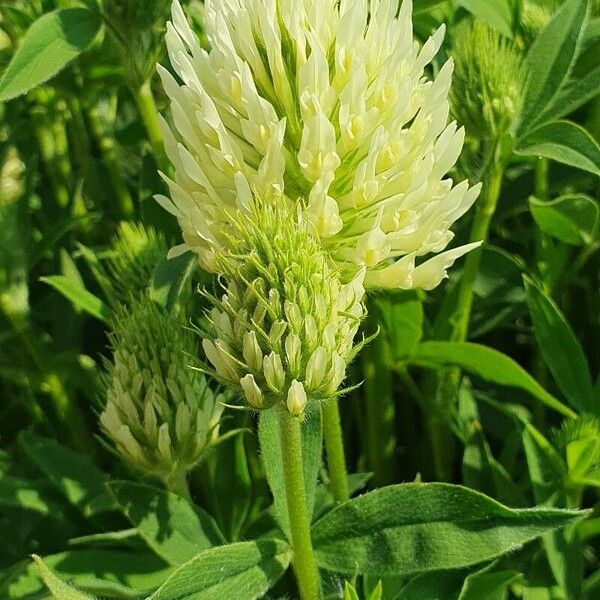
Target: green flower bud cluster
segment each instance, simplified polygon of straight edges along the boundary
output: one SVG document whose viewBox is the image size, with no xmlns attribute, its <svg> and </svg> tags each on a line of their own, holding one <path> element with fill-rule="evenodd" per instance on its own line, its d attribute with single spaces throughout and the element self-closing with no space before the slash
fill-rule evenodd
<svg viewBox="0 0 600 600">
<path fill-rule="evenodd" d="M 519 114 L 525 78 L 522 55 L 512 42 L 490 27 L 480 22 L 464 27 L 456 36 L 453 54 L 455 65 L 454 77 L 450 95 L 452 109 L 456 118 L 465 125 L 466 130 L 470 137 L 497 140 L 509 131 Z"/>
<path fill-rule="evenodd" d="M 196 335 L 184 328 L 180 322 L 151 301 L 147 295 L 136 301 L 126 310 L 122 308 L 116 312 L 115 329 L 111 339 L 114 352 L 113 362 L 107 365 L 107 374 L 105 378 L 106 403 L 100 417 L 103 432 L 122 459 L 149 475 L 168 481 L 193 467 L 207 448 L 218 440 L 220 417 L 223 409 L 222 396 L 211 389 L 204 375 L 188 367 L 188 358 L 196 353 Z"/>
<path fill-rule="evenodd" d="M 107 263 L 107 271 L 110 276 L 109 283 L 111 290 L 111 302 L 115 304 L 128 302 L 133 289 L 137 295 L 147 292 L 157 263 L 167 255 L 167 244 L 164 236 L 153 229 L 134 222 L 122 222 L 119 226 L 118 232 Z"/>
<path fill-rule="evenodd" d="M 309 401 L 326 399 L 336 395 L 345 377 L 347 364 L 359 350 L 360 346 L 353 348 L 353 341 L 364 313 L 363 298 L 363 271 L 349 283 L 342 282 L 338 268 L 321 246 L 304 214 L 296 215 L 294 207 L 280 201 L 272 206 L 253 206 L 244 214 L 239 213 L 235 219 L 239 235 L 229 240 L 228 249 L 218 258 L 226 292 L 221 299 L 208 295 L 213 304 L 204 333 L 203 348 L 216 376 L 237 390 L 254 409 L 264 409 L 281 400 L 293 416 L 302 417 Z"/>
</svg>

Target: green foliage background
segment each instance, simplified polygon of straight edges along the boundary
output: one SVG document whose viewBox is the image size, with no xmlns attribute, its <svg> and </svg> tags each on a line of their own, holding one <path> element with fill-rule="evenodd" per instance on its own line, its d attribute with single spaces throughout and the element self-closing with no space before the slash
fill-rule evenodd
<svg viewBox="0 0 600 600">
<path fill-rule="evenodd" d="M 371 297 L 365 335 L 382 330 L 351 368 L 351 384 L 363 383 L 340 402 L 352 492 L 381 489 L 334 509 L 321 459 L 320 423 L 308 423 L 304 432 L 314 542 L 328 598 L 405 600 L 600 599 L 600 251 L 600 5 L 577 0 L 414 0 L 414 32 L 423 40 L 443 21 L 449 29 L 436 69 L 476 22 L 501 34 L 526 56 L 527 81 L 518 120 L 498 138 L 473 117 L 486 101 L 475 47 L 453 89 L 455 110 L 467 128 L 466 150 L 457 170 L 485 187 L 478 206 L 487 201 L 493 212 L 484 249 L 432 293 L 397 292 Z M 163 34 L 170 7 L 164 0 L 1 0 L 0 9 L 0 599 L 52 598 L 222 598 L 295 597 L 285 509 L 281 504 L 281 467 L 268 421 L 246 412 L 227 410 L 220 429 L 226 439 L 209 452 L 189 478 L 192 503 L 128 469 L 100 443 L 97 416 L 102 403 L 103 361 L 111 359 L 108 341 L 114 307 L 128 282 L 115 280 L 115 262 L 127 251 L 115 241 L 121 222 L 141 223 L 167 246 L 178 242 L 177 224 L 151 197 L 166 190 L 157 170 L 168 171 L 157 121 L 158 110 L 166 114 L 166 101 L 153 73 L 156 60 L 165 65 Z M 211 282 L 188 254 L 167 262 L 164 250 L 141 257 L 133 250 L 142 270 L 129 274 L 132 290 L 148 289 L 152 298 L 183 321 L 198 321 L 205 306 L 195 287 Z M 189 0 L 185 10 L 202 39 L 202 3 Z M 416 514 L 423 523 L 428 548 L 415 550 L 419 540 L 409 527 Z M 456 237 L 466 241 L 477 210 L 460 222 Z M 346 529 L 357 515 L 365 528 L 346 540 Z M 558 509 L 591 509 L 585 521 Z M 464 296 L 472 299 L 472 312 L 455 311 Z M 31 554 L 42 556 L 41 571 L 28 559 Z M 499 527 L 507 542 L 495 548 Z M 533 518 L 527 507 L 544 506 Z M 466 486 L 455 493 L 446 482 Z M 396 485 L 416 481 L 445 483 Z"/>
</svg>

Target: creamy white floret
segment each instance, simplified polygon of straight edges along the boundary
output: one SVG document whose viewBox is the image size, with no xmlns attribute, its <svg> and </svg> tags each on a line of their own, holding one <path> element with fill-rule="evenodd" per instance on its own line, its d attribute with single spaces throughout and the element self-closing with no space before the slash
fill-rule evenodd
<svg viewBox="0 0 600 600">
<path fill-rule="evenodd" d="M 202 49 L 178 2 L 174 2 L 166 37 L 170 59 L 177 78 L 159 66 L 160 77 L 171 102 L 172 125 L 162 120 L 166 151 L 175 169 L 174 180 L 165 177 L 171 197 L 160 196 L 156 199 L 180 221 L 184 243 L 171 251 L 171 255 L 192 249 L 206 269 L 216 271 L 215 254 L 226 245 L 234 211 L 247 207 L 253 196 L 281 198 L 290 203 L 304 202 L 314 230 L 348 278 L 365 267 L 365 287 L 431 289 L 440 282 L 455 259 L 477 246 L 470 244 L 443 252 L 453 237 L 450 226 L 469 209 L 479 194 L 479 186 L 469 187 L 467 181 L 455 185 L 446 175 L 456 162 L 463 145 L 464 131 L 448 121 L 448 98 L 453 66 L 449 59 L 432 81 L 424 73 L 439 49 L 444 35 L 443 26 L 421 46 L 413 40 L 411 0 L 404 0 L 398 12 L 397 0 L 206 0 L 206 33 L 212 50 Z"/>
</svg>

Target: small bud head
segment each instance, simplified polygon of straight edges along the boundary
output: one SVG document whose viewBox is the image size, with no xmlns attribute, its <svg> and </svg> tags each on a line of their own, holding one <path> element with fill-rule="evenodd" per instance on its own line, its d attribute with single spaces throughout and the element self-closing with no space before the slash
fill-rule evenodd
<svg viewBox="0 0 600 600">
<path fill-rule="evenodd" d="M 146 294 L 132 302 L 129 308 L 120 307 L 115 311 L 114 332 L 111 338 L 113 349 L 113 362 L 108 363 L 104 382 L 106 402 L 99 418 L 104 435 L 123 459 L 145 473 L 166 480 L 176 473 L 186 472 L 196 464 L 205 448 L 218 437 L 219 423 L 222 407 L 219 397 L 212 391 L 203 375 L 188 366 L 188 361 L 196 352 L 196 337 L 173 316 L 154 304 Z M 217 345 L 209 343 L 208 348 L 221 358 Z"/>
<path fill-rule="evenodd" d="M 293 380 L 290 385 L 287 396 L 286 405 L 291 415 L 295 417 L 301 417 L 307 404 L 307 395 L 302 383 L 296 380 Z"/>
</svg>

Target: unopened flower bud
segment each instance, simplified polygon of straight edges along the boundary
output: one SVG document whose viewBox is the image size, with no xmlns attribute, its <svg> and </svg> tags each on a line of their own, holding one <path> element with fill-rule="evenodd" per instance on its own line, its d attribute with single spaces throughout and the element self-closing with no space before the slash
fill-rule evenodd
<svg viewBox="0 0 600 600">
<path fill-rule="evenodd" d="M 293 380 L 290 385 L 287 396 L 286 404 L 289 411 L 292 416 L 299 417 L 303 414 L 307 401 L 307 395 L 302 383 L 296 380 Z"/>
<path fill-rule="evenodd" d="M 255 408 L 259 409 L 263 407 L 263 397 L 260 388 L 258 387 L 252 374 L 248 374 L 240 379 L 240 385 L 249 404 Z"/>
</svg>

